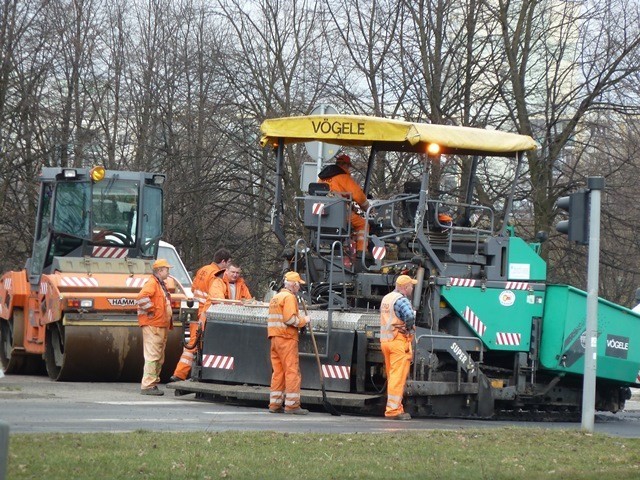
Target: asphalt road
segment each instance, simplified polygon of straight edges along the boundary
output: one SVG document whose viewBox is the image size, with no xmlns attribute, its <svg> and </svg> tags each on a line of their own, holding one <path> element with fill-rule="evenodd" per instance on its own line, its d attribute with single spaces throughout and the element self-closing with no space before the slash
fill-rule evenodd
<svg viewBox="0 0 640 480">
<path fill-rule="evenodd" d="M 333 417 L 321 410 L 313 411 L 306 417 L 269 414 L 266 408 L 255 408 L 198 401 L 191 395 L 176 398 L 169 389 L 163 397 L 140 396 L 138 383 L 87 383 L 55 382 L 45 377 L 8 375 L 0 379 L 0 419 L 10 425 L 10 433 L 58 432 L 62 433 L 129 432 L 137 430 L 170 431 L 272 431 L 298 433 L 308 432 L 321 433 L 366 433 L 417 430 L 494 428 L 509 425 L 550 429 L 580 429 L 580 423 L 508 422 L 448 419 L 417 419 L 407 422 L 392 421 L 374 417 L 348 416 Z M 633 400 L 628 402 L 626 411 L 615 414 L 596 414 L 595 432 L 624 437 L 640 437 L 640 395 L 636 394 Z"/>
</svg>

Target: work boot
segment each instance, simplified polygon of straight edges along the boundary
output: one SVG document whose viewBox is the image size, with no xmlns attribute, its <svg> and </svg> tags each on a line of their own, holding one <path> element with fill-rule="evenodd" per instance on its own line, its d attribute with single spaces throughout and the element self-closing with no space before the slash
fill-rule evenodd
<svg viewBox="0 0 640 480">
<path fill-rule="evenodd" d="M 169 380 L 170 383 L 175 382 L 182 381 L 184 380 L 174 375 L 172 375 Z"/>
<path fill-rule="evenodd" d="M 386 419 L 397 420 L 411 420 L 411 418 L 410 414 L 409 414 L 405 412 L 405 413 L 398 414 L 393 416 L 389 416 L 385 417 Z"/>
<path fill-rule="evenodd" d="M 269 413 L 284 413 L 284 409 L 281 407 L 277 408 L 269 408 Z"/>
<path fill-rule="evenodd" d="M 300 415 L 306 415 L 310 412 L 306 409 L 300 408 L 296 408 L 298 409 L 286 410 L 284 412 L 285 414 Z"/>
<path fill-rule="evenodd" d="M 159 390 L 157 386 L 147 389 L 141 389 L 141 394 L 144 395 L 160 396 L 164 395 L 164 391 Z"/>
</svg>

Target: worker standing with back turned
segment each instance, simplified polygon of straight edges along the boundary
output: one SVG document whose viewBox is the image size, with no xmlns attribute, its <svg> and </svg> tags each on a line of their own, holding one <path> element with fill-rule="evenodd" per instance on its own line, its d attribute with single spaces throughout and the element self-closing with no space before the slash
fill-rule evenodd
<svg viewBox="0 0 640 480">
<path fill-rule="evenodd" d="M 143 375 L 141 385 L 141 394 L 148 395 L 163 396 L 164 392 L 158 389 L 157 385 L 160 381 L 160 374 L 164 361 L 165 351 L 168 335 L 168 330 L 173 328 L 172 319 L 171 297 L 164 282 L 169 277 L 169 269 L 173 267 L 164 259 L 158 259 L 152 264 L 153 275 L 143 286 L 137 297 L 138 315 L 138 323 L 142 327 L 144 363 Z"/>
<path fill-rule="evenodd" d="M 214 283 L 219 282 L 224 286 L 221 277 L 228 264 L 231 262 L 231 253 L 225 248 L 221 248 L 214 253 L 213 263 L 201 267 L 196 274 L 192 286 L 194 298 L 198 303 L 198 323 L 194 322 L 189 325 L 190 335 L 189 345 L 184 347 L 183 352 L 173 374 L 170 379 L 171 382 L 186 380 L 190 374 L 192 366 L 198 346 L 198 326 L 203 332 L 206 322 L 206 311 L 212 302 L 209 293 L 211 288 Z"/>
<path fill-rule="evenodd" d="M 412 295 L 414 286 L 418 282 L 407 275 L 401 275 L 396 279 L 395 290 L 384 296 L 380 306 L 380 322 L 381 326 L 380 335 L 381 347 L 385 362 L 387 377 L 387 402 L 385 412 L 385 418 L 400 420 L 410 420 L 411 416 L 405 412 L 402 404 L 403 396 L 412 358 L 412 345 L 415 320 L 415 312 L 409 299 Z"/>
<path fill-rule="evenodd" d="M 300 289 L 300 285 L 305 283 L 297 272 L 287 272 L 284 277 L 284 288 L 272 298 L 269 305 L 268 322 L 268 336 L 271 341 L 270 357 L 273 371 L 271 380 L 269 412 L 302 415 L 308 414 L 308 410 L 302 408 L 300 403 L 301 377 L 299 366 L 299 331 L 309 323 L 309 315 L 300 316 L 298 302 L 296 295 Z"/>
</svg>

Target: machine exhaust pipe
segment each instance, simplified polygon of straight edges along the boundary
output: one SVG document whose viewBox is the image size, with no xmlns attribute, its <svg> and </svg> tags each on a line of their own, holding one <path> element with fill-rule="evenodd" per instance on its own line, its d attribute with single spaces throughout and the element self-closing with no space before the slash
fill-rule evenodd
<svg viewBox="0 0 640 480">
<path fill-rule="evenodd" d="M 423 284 L 425 271 L 424 267 L 420 266 L 417 270 L 416 279 L 417 283 L 414 289 L 412 301 L 413 308 L 417 311 L 419 307 L 422 294 Z"/>
</svg>

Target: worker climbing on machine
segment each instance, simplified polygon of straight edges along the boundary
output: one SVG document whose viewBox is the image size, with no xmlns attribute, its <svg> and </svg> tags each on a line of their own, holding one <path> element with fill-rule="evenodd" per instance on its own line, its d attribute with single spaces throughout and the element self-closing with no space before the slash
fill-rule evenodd
<svg viewBox="0 0 640 480">
<path fill-rule="evenodd" d="M 144 366 L 141 388 L 141 394 L 160 396 L 165 394 L 157 386 L 160 381 L 160 374 L 164 361 L 165 351 L 168 335 L 168 330 L 173 328 L 172 319 L 171 297 L 164 282 L 169 275 L 169 269 L 173 267 L 164 259 L 159 259 L 152 265 L 153 273 L 150 280 L 146 282 L 137 296 L 138 316 L 138 323 L 142 327 Z"/>
<path fill-rule="evenodd" d="M 173 374 L 170 378 L 171 382 L 186 380 L 191 372 L 192 365 L 198 346 L 199 340 L 198 330 L 203 331 L 206 323 L 206 311 L 212 303 L 212 298 L 217 298 L 209 295 L 212 286 L 216 281 L 222 283 L 221 277 L 227 267 L 231 261 L 231 254 L 227 248 L 221 248 L 214 253 L 213 263 L 201 267 L 196 274 L 192 286 L 194 298 L 198 303 L 198 322 L 194 322 L 189 325 L 190 338 L 189 344 L 183 348 L 183 352 Z"/>
<path fill-rule="evenodd" d="M 308 315 L 300 316 L 298 302 L 296 295 L 300 289 L 301 284 L 306 284 L 297 272 L 287 272 L 284 277 L 284 288 L 272 298 L 269 305 L 268 322 L 268 337 L 271 341 L 270 355 L 273 372 L 271 377 L 269 412 L 302 415 L 308 414 L 308 410 L 302 408 L 300 403 L 301 379 L 298 348 L 299 338 L 299 330 L 309 324 L 310 319 Z"/>
<path fill-rule="evenodd" d="M 409 372 L 412 356 L 412 345 L 415 320 L 415 314 L 409 298 L 417 281 L 406 275 L 401 275 L 396 279 L 395 290 L 384 296 L 380 305 L 380 340 L 387 376 L 387 401 L 385 413 L 385 418 L 400 420 L 410 420 L 411 416 L 405 412 L 402 403 L 405 386 Z"/>
<path fill-rule="evenodd" d="M 242 270 L 236 262 L 229 261 L 225 270 L 221 277 L 216 277 L 211 284 L 209 291 L 209 297 L 213 302 L 215 299 L 238 300 L 251 300 L 252 298 L 249 288 L 242 277 Z"/>
<path fill-rule="evenodd" d="M 340 193 L 346 193 L 350 194 L 352 200 L 360 206 L 365 212 L 369 207 L 369 203 L 363 190 L 352 177 L 350 172 L 351 168 L 351 160 L 349 156 L 342 152 L 336 156 L 335 164 L 326 166 L 319 174 L 319 182 L 328 184 L 331 192 Z M 351 218 L 352 230 L 356 237 L 356 247 L 357 255 L 361 256 L 362 252 L 366 250 L 365 237 L 366 222 L 364 218 L 352 210 L 350 218 Z"/>
</svg>

